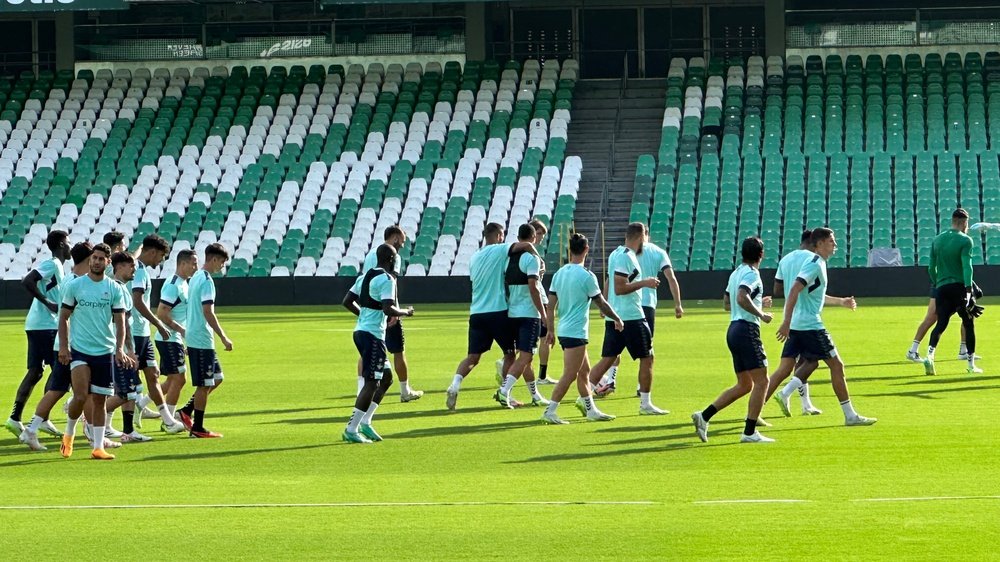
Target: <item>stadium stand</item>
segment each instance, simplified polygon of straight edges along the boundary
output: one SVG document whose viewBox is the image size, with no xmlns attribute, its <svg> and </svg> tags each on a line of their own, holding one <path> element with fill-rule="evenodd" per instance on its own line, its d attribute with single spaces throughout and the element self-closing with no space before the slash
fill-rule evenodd
<svg viewBox="0 0 1000 562">
<path fill-rule="evenodd" d="M 467 275 L 470 255 L 479 246 L 485 221 L 501 222 L 511 231 L 535 215 L 550 223 L 553 232 L 568 231 L 572 224 L 581 167 L 580 158 L 565 157 L 566 136 L 578 66 L 574 60 L 467 63 L 350 66 L 232 67 L 81 71 L 75 78 L 71 72 L 22 74 L 14 80 L 0 80 L 0 236 L 4 279 L 20 279 L 34 264 L 48 257 L 43 241 L 49 228 L 68 230 L 74 239 L 99 240 L 108 230 L 124 231 L 134 248 L 153 231 L 171 241 L 174 252 L 219 241 L 235 255 L 228 276 L 354 276 L 384 227 L 398 222 L 412 237 L 402 252 L 406 275 Z M 172 258 L 156 273 L 160 278 L 172 275 Z M 558 261 L 558 244 L 549 244 L 546 257 Z"/>
<path fill-rule="evenodd" d="M 843 60 L 839 55 L 737 60 L 673 59 L 670 65 L 659 153 L 639 158 L 630 218 L 650 222 L 652 239 L 669 247 L 675 267 L 692 270 L 727 269 L 734 267 L 736 240 L 760 233 L 769 251 L 763 266 L 774 267 L 780 255 L 797 246 L 801 229 L 827 224 L 840 233 L 841 251 L 830 260 L 833 267 L 866 267 L 871 248 L 898 248 L 904 265 L 926 265 L 932 238 L 949 223 L 954 206 L 963 205 L 975 221 L 1000 216 L 1000 175 L 994 142 L 1000 129 L 1000 53 L 968 53 L 964 58 L 957 53 L 920 55 L 852 55 Z M 1000 239 L 992 232 L 974 248 L 975 263 L 1000 264 Z"/>
</svg>

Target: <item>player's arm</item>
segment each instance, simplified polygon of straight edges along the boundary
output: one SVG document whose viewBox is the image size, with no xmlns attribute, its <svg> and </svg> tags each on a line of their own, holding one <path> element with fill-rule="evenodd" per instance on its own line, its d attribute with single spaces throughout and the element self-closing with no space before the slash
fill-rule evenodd
<svg viewBox="0 0 1000 562">
<path fill-rule="evenodd" d="M 133 358 L 134 354 L 131 354 L 126 351 L 126 340 L 129 328 L 125 320 L 124 310 L 120 309 L 113 309 L 112 313 L 115 330 L 115 337 L 116 341 L 115 348 L 115 360 L 117 364 L 127 368 L 134 367 L 135 363 Z"/>
<path fill-rule="evenodd" d="M 228 338 L 219 321 L 215 312 L 214 301 L 210 301 L 202 304 L 204 317 L 211 328 L 221 339 L 225 347 L 226 351 L 231 351 L 233 347 L 232 341 Z"/>
<path fill-rule="evenodd" d="M 928 272 L 930 283 L 932 288 L 937 286 L 937 278 L 936 255 L 935 244 L 931 243 L 930 254 L 928 268 Z"/>
<path fill-rule="evenodd" d="M 623 330 L 623 322 L 605 298 L 603 294 L 599 294 L 592 299 L 597 305 L 602 314 L 606 319 L 614 322 L 616 330 L 620 332 Z"/>
<path fill-rule="evenodd" d="M 520 253 L 526 252 L 535 256 L 538 257 L 537 251 L 532 243 L 528 242 L 515 242 L 510 248 L 508 252 L 509 256 Z"/>
<path fill-rule="evenodd" d="M 616 295 L 620 296 L 630 294 L 645 288 L 654 288 L 658 287 L 658 280 L 654 278 L 641 279 L 630 283 L 626 274 L 616 271 L 614 277 L 614 290 Z"/>
<path fill-rule="evenodd" d="M 743 285 L 738 289 L 737 303 L 742 309 L 766 323 L 771 321 L 771 315 L 765 313 L 757 307 L 750 296 L 750 290 L 747 286 Z"/>
<path fill-rule="evenodd" d="M 69 365 L 71 358 L 69 343 L 69 319 L 73 312 L 73 308 L 64 304 L 60 309 L 58 321 L 58 331 L 59 345 L 58 358 L 61 364 L 65 365 Z"/>
<path fill-rule="evenodd" d="M 37 269 L 33 269 L 21 280 L 21 284 L 32 297 L 40 302 L 49 310 L 53 313 L 57 313 L 59 310 L 57 303 L 50 301 L 38 288 L 38 283 L 44 279 L 42 275 Z"/>
<path fill-rule="evenodd" d="M 171 312 L 174 306 L 173 304 L 165 303 L 161 295 L 161 300 L 157 308 L 156 314 L 161 323 L 166 327 L 169 332 L 177 333 L 181 335 L 182 337 L 186 335 L 185 330 L 180 324 L 174 321 Z M 168 336 L 167 332 L 160 332 L 164 337 Z"/>
<path fill-rule="evenodd" d="M 382 310 L 385 315 L 391 317 L 408 317 L 413 316 L 413 310 L 412 306 L 405 309 L 399 308 L 396 304 L 395 300 L 390 298 L 382 300 Z"/>
<path fill-rule="evenodd" d="M 784 295 L 784 283 L 782 279 L 776 277 L 774 280 L 773 289 L 773 295 L 777 296 L 778 295 Z"/>
<path fill-rule="evenodd" d="M 777 334 L 779 341 L 784 341 L 788 338 L 790 330 L 790 323 L 795 305 L 801 292 L 807 285 L 807 281 L 799 276 L 789 293 L 784 306 L 782 323 L 779 328 Z"/>
<path fill-rule="evenodd" d="M 731 300 L 728 291 L 725 291 L 723 297 L 723 307 L 724 311 L 729 312 L 731 311 Z"/>
<path fill-rule="evenodd" d="M 528 290 L 533 304 L 540 316 L 540 317 L 544 323 L 547 319 L 545 306 L 542 302 L 541 293 L 538 287 L 538 278 L 536 274 L 528 277 Z"/>
<path fill-rule="evenodd" d="M 963 282 L 966 289 L 967 295 L 971 295 L 973 291 L 973 274 L 972 251 L 972 243 L 971 239 L 967 239 L 961 250 L 961 258 L 963 278 Z"/>
<path fill-rule="evenodd" d="M 830 306 L 841 306 L 853 310 L 857 307 L 855 298 L 853 296 L 847 297 L 838 297 L 826 295 L 824 299 L 824 304 Z"/>
<path fill-rule="evenodd" d="M 163 333 L 167 332 L 167 328 L 160 318 L 151 311 L 144 301 L 143 296 L 145 290 L 142 288 L 132 288 L 131 293 L 132 293 L 133 307 L 138 311 L 140 315 L 148 321 L 159 333 Z"/>
<path fill-rule="evenodd" d="M 675 302 L 675 315 L 677 318 L 681 318 L 684 312 L 682 304 L 681 290 L 675 274 L 673 268 L 668 266 L 661 269 L 661 274 L 668 283 Z"/>
<path fill-rule="evenodd" d="M 358 304 L 358 295 L 349 290 L 342 301 L 342 305 L 355 316 L 359 316 L 360 312 L 360 308 Z"/>
<path fill-rule="evenodd" d="M 547 333 L 546 338 L 546 345 L 553 346 L 555 341 L 555 331 L 554 327 L 555 313 L 557 308 L 558 298 L 557 293 L 550 291 L 549 294 L 549 301 L 547 305 L 547 312 L 545 316 L 546 320 Z"/>
</svg>

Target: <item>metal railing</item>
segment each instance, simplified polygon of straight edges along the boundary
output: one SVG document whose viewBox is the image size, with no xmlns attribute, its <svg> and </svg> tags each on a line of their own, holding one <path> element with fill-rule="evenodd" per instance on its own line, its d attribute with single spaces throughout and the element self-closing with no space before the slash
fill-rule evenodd
<svg viewBox="0 0 1000 562">
<path fill-rule="evenodd" d="M 793 49 L 835 48 L 916 47 L 989 45 L 1000 42 L 1000 5 L 962 6 L 911 8 L 899 7 L 890 8 L 820 9 L 789 10 L 786 14 L 786 44 Z"/>
<path fill-rule="evenodd" d="M 36 75 L 42 70 L 51 70 L 55 68 L 56 59 L 56 55 L 54 51 L 25 51 L 21 52 L 0 52 L 0 74 L 6 75 L 18 73 L 25 70 L 30 70 Z"/>
</svg>

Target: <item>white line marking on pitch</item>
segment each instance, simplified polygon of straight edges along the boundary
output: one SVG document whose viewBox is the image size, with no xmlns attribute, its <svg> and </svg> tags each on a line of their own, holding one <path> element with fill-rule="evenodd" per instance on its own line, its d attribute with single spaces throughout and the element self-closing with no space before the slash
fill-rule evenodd
<svg viewBox="0 0 1000 562">
<path fill-rule="evenodd" d="M 1000 499 L 1000 496 L 994 495 L 979 495 L 975 496 L 943 496 L 921 497 L 878 498 L 873 498 L 853 499 L 852 502 L 904 502 L 949 501 L 976 500 L 995 500 Z"/>
<path fill-rule="evenodd" d="M 349 502 L 327 503 L 257 503 L 235 504 L 211 504 L 109 505 L 48 505 L 26 506 L 0 506 L 0 511 L 35 510 L 89 510 L 112 509 L 223 509 L 286 508 L 300 509 L 309 508 L 397 507 L 452 507 L 519 506 L 644 506 L 659 505 L 658 502 L 648 501 L 559 501 L 465 502 L 457 501 L 455 502 Z"/>
<path fill-rule="evenodd" d="M 694 501 L 693 503 L 698 505 L 715 504 L 787 504 L 808 503 L 812 500 L 792 499 L 730 499 L 728 500 L 724 499 L 722 500 L 710 500 Z"/>
</svg>

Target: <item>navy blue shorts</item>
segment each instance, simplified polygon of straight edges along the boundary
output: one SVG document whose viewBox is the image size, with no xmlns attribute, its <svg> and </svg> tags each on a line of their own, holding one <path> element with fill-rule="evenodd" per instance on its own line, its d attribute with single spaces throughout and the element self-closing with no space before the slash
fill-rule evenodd
<svg viewBox="0 0 1000 562">
<path fill-rule="evenodd" d="M 515 331 L 515 344 L 518 351 L 534 354 L 537 353 L 541 322 L 539 318 L 511 318 L 510 321 L 512 326 Z"/>
<path fill-rule="evenodd" d="M 622 332 L 615 330 L 614 321 L 605 321 L 605 333 L 602 351 L 602 357 L 618 357 L 626 348 L 634 361 L 652 356 L 652 335 L 646 320 L 629 320 L 623 322 L 624 328 Z"/>
<path fill-rule="evenodd" d="M 126 369 L 119 366 L 115 366 L 114 371 L 114 385 L 115 395 L 120 398 L 126 400 L 134 400 L 138 397 L 138 393 L 142 391 L 142 384 L 139 375 L 138 369 Z"/>
<path fill-rule="evenodd" d="M 738 373 L 762 368 L 766 369 L 768 365 L 760 334 L 760 329 L 759 325 L 743 320 L 736 320 L 731 322 L 727 334 L 727 343 L 733 359 L 734 372 Z"/>
<path fill-rule="evenodd" d="M 186 371 L 184 346 L 177 342 L 170 342 L 156 341 L 155 345 L 160 357 L 161 369 L 161 373 L 168 376 L 184 374 Z"/>
<path fill-rule="evenodd" d="M 644 306 L 643 311 L 651 335 L 655 335 L 655 328 L 656 308 L 652 307 L 648 307 Z"/>
<path fill-rule="evenodd" d="M 362 371 L 362 377 L 373 380 L 382 380 L 387 362 L 387 351 L 385 342 L 369 332 L 358 330 L 353 333 L 353 337 L 355 345 L 361 357 Z"/>
<path fill-rule="evenodd" d="M 496 312 L 472 314 L 469 318 L 468 351 L 469 355 L 478 355 L 490 350 L 494 341 L 495 341 L 503 354 L 508 355 L 514 353 L 515 343 L 515 335 L 505 310 Z"/>
<path fill-rule="evenodd" d="M 404 352 L 405 339 L 402 324 L 402 319 L 400 318 L 395 325 L 389 326 L 387 327 L 385 341 L 387 352 L 394 354 Z"/>
<path fill-rule="evenodd" d="M 824 329 L 803 331 L 791 330 L 789 338 L 784 345 L 781 358 L 789 358 L 800 357 L 805 360 L 817 361 L 829 359 L 837 356 L 837 350 L 828 332 Z"/>
<path fill-rule="evenodd" d="M 571 349 L 580 347 L 585 346 L 589 343 L 587 339 L 564 337 L 558 337 L 559 343 L 562 349 Z"/>
<path fill-rule="evenodd" d="M 53 391 L 65 393 L 69 392 L 72 386 L 71 373 L 71 369 L 69 365 L 64 365 L 58 361 L 58 351 L 52 351 L 53 360 L 51 371 L 46 383 L 45 390 L 47 392 Z"/>
<path fill-rule="evenodd" d="M 87 367 L 90 371 L 90 394 L 109 396 L 113 395 L 114 367 L 114 354 L 93 356 L 79 352 L 71 348 L 71 361 L 70 366 L 72 370 L 82 367 Z"/>
<path fill-rule="evenodd" d="M 187 351 L 191 366 L 191 385 L 197 387 L 213 387 L 222 382 L 224 378 L 215 349 L 201 349 L 188 347 Z"/>
<path fill-rule="evenodd" d="M 57 330 L 26 330 L 28 344 L 27 349 L 27 369 L 32 370 L 44 370 L 44 364 L 54 365 L 53 360 L 54 356 L 52 351 L 54 346 L 57 334 Z"/>
<path fill-rule="evenodd" d="M 149 368 L 157 368 L 157 362 L 152 341 L 149 336 L 133 336 L 134 349 L 138 360 L 138 370 L 143 370 Z"/>
</svg>

